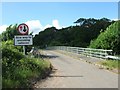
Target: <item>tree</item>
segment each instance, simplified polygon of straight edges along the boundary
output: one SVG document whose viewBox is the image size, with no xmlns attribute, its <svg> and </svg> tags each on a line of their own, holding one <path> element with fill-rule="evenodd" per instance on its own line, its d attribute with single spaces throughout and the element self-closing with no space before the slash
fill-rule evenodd
<svg viewBox="0 0 120 90">
<path fill-rule="evenodd" d="M 13 25 L 11 25 L 5 29 L 7 30 L 3 32 L 1 37 L 2 41 L 13 40 L 15 34 L 16 36 L 18 33 L 17 28 L 17 24 Z"/>
<path fill-rule="evenodd" d="M 101 33 L 96 40 L 92 41 L 91 42 L 90 47 L 93 48 L 97 48 L 108 49 L 112 49 L 115 54 L 120 54 L 120 21 L 118 21 L 114 23 L 109 26 L 105 31 L 106 32 L 101 32 Z"/>
<path fill-rule="evenodd" d="M 79 23 L 80 25 L 80 26 L 84 23 L 86 19 L 85 18 L 81 18 L 74 22 L 75 23 Z"/>
<path fill-rule="evenodd" d="M 35 35 L 34 39 L 33 39 L 35 47 L 36 46 L 41 46 L 39 47 L 43 48 L 47 45 L 49 45 L 51 41 L 55 39 L 55 34 L 58 32 L 56 28 L 54 27 L 49 27 L 51 28 L 47 28 L 43 31 L 39 32 L 39 34 L 37 35 Z"/>
<path fill-rule="evenodd" d="M 37 46 L 41 46 L 39 47 L 43 48 L 47 45 L 48 46 L 62 45 L 75 46 L 84 47 L 88 47 L 90 43 L 91 40 L 95 39 L 99 35 L 101 31 L 104 32 L 105 30 L 112 22 L 108 19 L 102 18 L 104 19 L 97 19 L 91 18 L 87 19 L 83 18 L 78 19 L 75 23 L 80 23 L 80 25 L 75 26 L 71 26 L 60 29 L 56 29 L 55 27 L 51 27 L 46 29 L 43 31 L 39 32 L 39 34 L 36 34 L 34 38 L 34 45 Z"/>
<path fill-rule="evenodd" d="M 81 18 L 74 22 L 75 23 L 79 23 L 80 25 L 81 26 L 88 27 L 95 24 L 98 20 L 93 18 L 85 19 L 86 18 Z"/>
</svg>

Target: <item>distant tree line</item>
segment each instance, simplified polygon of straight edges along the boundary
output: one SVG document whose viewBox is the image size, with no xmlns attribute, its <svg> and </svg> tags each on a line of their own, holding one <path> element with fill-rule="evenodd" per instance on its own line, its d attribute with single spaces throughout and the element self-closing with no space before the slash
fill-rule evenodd
<svg viewBox="0 0 120 90">
<path fill-rule="evenodd" d="M 40 46 L 38 47 L 43 48 L 47 46 L 53 46 L 60 45 L 71 46 L 88 47 L 90 43 L 90 41 L 96 39 L 97 37 L 100 33 L 100 32 L 104 32 L 108 26 L 112 24 L 113 22 L 114 24 L 114 21 L 110 21 L 112 20 L 106 18 L 98 19 L 91 18 L 87 19 L 83 18 L 81 18 L 77 20 L 73 23 L 77 25 L 66 27 L 67 28 L 57 29 L 55 27 L 51 27 L 46 29 L 43 31 L 39 32 L 39 34 L 36 34 L 34 38 L 34 45 L 36 46 Z"/>
</svg>

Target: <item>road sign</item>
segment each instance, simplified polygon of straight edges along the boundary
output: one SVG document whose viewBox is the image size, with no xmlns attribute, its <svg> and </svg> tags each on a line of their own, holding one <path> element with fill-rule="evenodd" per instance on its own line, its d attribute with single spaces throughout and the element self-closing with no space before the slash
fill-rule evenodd
<svg viewBox="0 0 120 90">
<path fill-rule="evenodd" d="M 33 39 L 32 35 L 17 35 L 15 36 L 14 37 L 14 45 L 22 46 L 25 45 L 32 45 L 33 43 Z"/>
<path fill-rule="evenodd" d="M 24 35 L 28 35 L 29 29 L 29 27 L 25 24 L 23 23 L 19 25 L 17 29 L 18 30 L 20 34 Z"/>
</svg>

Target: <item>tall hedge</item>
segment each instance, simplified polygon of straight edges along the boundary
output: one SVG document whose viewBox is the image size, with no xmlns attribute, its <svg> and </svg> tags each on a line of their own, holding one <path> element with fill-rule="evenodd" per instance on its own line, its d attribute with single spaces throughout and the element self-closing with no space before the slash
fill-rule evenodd
<svg viewBox="0 0 120 90">
<path fill-rule="evenodd" d="M 118 21 L 116 21 L 116 22 L 112 24 L 108 27 L 107 28 L 104 32 L 101 31 L 100 35 L 97 37 L 98 38 L 92 41 L 91 42 L 89 47 L 93 48 L 106 49 L 112 49 L 115 55 L 116 54 L 120 54 L 120 20 Z"/>
</svg>

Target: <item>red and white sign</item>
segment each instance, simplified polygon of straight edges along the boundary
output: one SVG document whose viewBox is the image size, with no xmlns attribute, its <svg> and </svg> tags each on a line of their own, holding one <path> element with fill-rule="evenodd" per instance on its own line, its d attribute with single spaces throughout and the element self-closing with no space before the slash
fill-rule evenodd
<svg viewBox="0 0 120 90">
<path fill-rule="evenodd" d="M 19 25 L 17 29 L 18 30 L 20 34 L 24 35 L 28 35 L 29 29 L 29 27 L 25 24 L 23 23 Z"/>
</svg>

